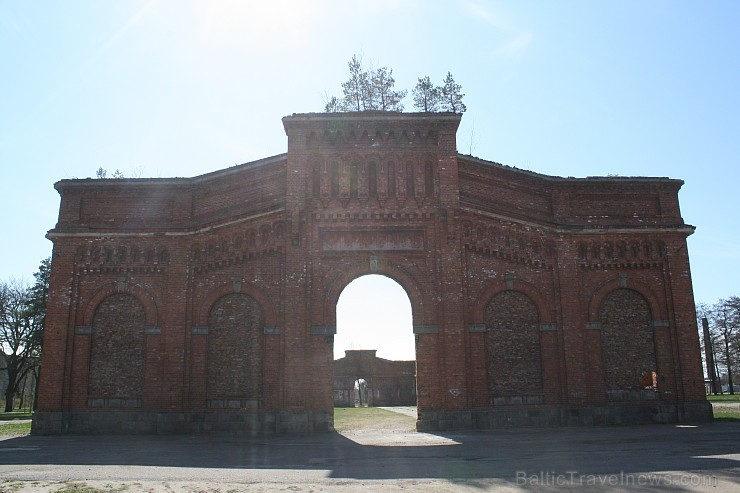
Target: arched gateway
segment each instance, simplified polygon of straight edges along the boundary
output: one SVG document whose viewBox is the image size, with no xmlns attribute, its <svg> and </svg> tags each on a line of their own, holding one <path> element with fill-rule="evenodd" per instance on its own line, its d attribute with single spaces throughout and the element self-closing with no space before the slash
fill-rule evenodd
<svg viewBox="0 0 740 493">
<path fill-rule="evenodd" d="M 58 223 L 48 236 L 54 243 L 41 387 L 33 432 L 172 432 L 200 430 L 316 431 L 332 429 L 333 401 L 332 355 L 336 302 L 344 286 L 363 274 L 380 273 L 397 280 L 407 292 L 412 305 L 417 362 L 418 429 L 482 428 L 507 425 L 600 424 L 712 419 L 704 394 L 686 239 L 694 231 L 680 217 L 677 193 L 683 182 L 665 178 L 564 178 L 545 176 L 458 154 L 455 144 L 460 115 L 364 112 L 347 114 L 298 114 L 282 119 L 288 138 L 288 153 L 190 179 L 62 180 L 55 185 L 62 197 Z"/>
</svg>

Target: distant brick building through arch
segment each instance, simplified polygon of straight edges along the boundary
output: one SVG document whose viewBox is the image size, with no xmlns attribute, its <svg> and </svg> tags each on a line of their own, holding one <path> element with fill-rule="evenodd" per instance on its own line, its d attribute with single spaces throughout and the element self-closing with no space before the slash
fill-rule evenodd
<svg viewBox="0 0 740 493">
<path fill-rule="evenodd" d="M 58 222 L 48 235 L 54 246 L 39 403 L 33 426 L 34 433 L 166 433 L 216 430 L 319 431 L 332 429 L 335 379 L 332 353 L 338 295 L 355 278 L 372 273 L 384 274 L 400 283 L 411 300 L 416 351 L 416 395 L 419 430 L 530 425 L 604 424 L 711 420 L 711 408 L 705 399 L 686 239 L 694 231 L 680 216 L 678 194 L 682 181 L 668 178 L 559 178 L 521 170 L 457 153 L 455 141 L 461 115 L 447 114 L 364 112 L 347 114 L 297 114 L 282 119 L 288 141 L 287 153 L 193 178 L 63 180 L 54 185 L 62 197 Z"/>
<path fill-rule="evenodd" d="M 359 404 L 371 407 L 376 406 L 416 406 L 416 380 L 415 375 L 416 365 L 415 361 L 394 361 L 377 357 L 376 350 L 346 350 L 344 357 L 334 361 L 333 369 L 334 387 L 334 407 L 354 407 Z M 356 382 L 364 380 L 366 384 L 366 396 L 359 396 L 356 387 Z"/>
</svg>

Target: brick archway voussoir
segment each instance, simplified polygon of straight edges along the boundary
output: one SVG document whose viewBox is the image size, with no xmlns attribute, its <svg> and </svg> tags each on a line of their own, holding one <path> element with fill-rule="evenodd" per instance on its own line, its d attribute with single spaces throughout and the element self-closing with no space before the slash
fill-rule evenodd
<svg viewBox="0 0 740 493">
<path fill-rule="evenodd" d="M 212 289 L 198 306 L 195 318 L 196 326 L 208 326 L 208 318 L 212 308 L 217 301 L 224 296 L 231 294 L 238 293 L 247 295 L 255 299 L 262 309 L 264 325 L 273 326 L 277 325 L 276 315 L 274 307 L 267 296 L 259 289 L 251 284 L 240 282 L 233 282 L 229 283 L 224 283 Z"/>
<path fill-rule="evenodd" d="M 659 301 L 650 288 L 650 287 L 638 281 L 630 280 L 626 282 L 620 278 L 614 278 L 603 283 L 591 298 L 589 305 L 588 318 L 588 322 L 599 322 L 599 313 L 604 300 L 612 292 L 619 289 L 630 289 L 640 294 L 647 300 L 651 313 L 652 319 L 661 319 L 660 315 L 665 313 L 664 307 Z"/>
<path fill-rule="evenodd" d="M 338 268 L 334 276 L 329 276 L 330 281 L 326 287 L 325 304 L 323 308 L 325 323 L 329 325 L 336 325 L 336 308 L 340 295 L 349 284 L 355 280 L 366 275 L 381 275 L 387 277 L 396 282 L 403 288 L 411 304 L 413 323 L 417 325 L 434 324 L 434 318 L 428 310 L 424 294 L 419 286 L 419 282 L 411 275 L 391 265 L 379 265 L 377 270 L 373 271 L 364 266 L 357 266 L 347 269 L 346 267 Z"/>
<path fill-rule="evenodd" d="M 475 303 L 472 316 L 471 324 L 480 324 L 484 323 L 484 319 L 485 307 L 492 298 L 502 292 L 507 291 L 517 291 L 522 293 L 530 298 L 537 308 L 540 323 L 555 323 L 555 310 L 551 303 L 531 284 L 525 281 L 515 279 L 512 285 L 507 284 L 512 281 L 501 280 L 490 283 L 481 293 Z"/>
<path fill-rule="evenodd" d="M 131 282 L 116 282 L 114 281 L 106 284 L 96 291 L 87 303 L 83 311 L 82 321 L 77 325 L 91 326 L 96 311 L 101 302 L 111 295 L 121 293 L 128 294 L 134 297 L 144 306 L 146 326 L 158 326 L 158 313 L 157 304 L 153 297 L 146 289 L 139 285 Z"/>
</svg>

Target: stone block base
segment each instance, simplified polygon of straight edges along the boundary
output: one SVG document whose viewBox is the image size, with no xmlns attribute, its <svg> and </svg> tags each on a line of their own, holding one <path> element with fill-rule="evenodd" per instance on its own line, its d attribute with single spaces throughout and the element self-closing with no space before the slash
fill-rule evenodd
<svg viewBox="0 0 740 493">
<path fill-rule="evenodd" d="M 32 434 L 46 435 L 53 434 L 176 434 L 217 432 L 240 433 L 290 433 L 325 432 L 333 429 L 333 414 L 319 411 L 242 413 L 214 412 L 161 412 L 139 411 L 70 411 L 64 412 L 36 411 L 33 418 Z"/>
<path fill-rule="evenodd" d="M 333 413 L 320 411 L 282 412 L 162 412 L 140 411 L 70 411 L 66 412 L 36 411 L 33 418 L 32 434 L 176 434 L 222 432 L 235 433 L 293 433 L 326 432 L 333 430 Z M 496 409 L 426 410 L 418 412 L 417 431 L 439 431 L 463 429 L 484 429 L 514 427 L 535 427 L 648 424 L 653 423 L 712 422 L 712 405 L 706 401 L 682 403 L 667 403 L 613 404 L 597 406 L 509 406 Z"/>
<path fill-rule="evenodd" d="M 418 412 L 417 431 L 439 431 L 461 429 L 484 429 L 514 427 L 542 427 L 565 426 L 610 425 L 629 425 L 659 423 L 702 422 L 712 422 L 712 405 L 706 401 L 681 403 L 663 403 L 657 402 L 634 404 L 612 404 L 596 406 L 536 406 L 504 407 L 496 409 L 444 410 L 426 410 Z"/>
</svg>

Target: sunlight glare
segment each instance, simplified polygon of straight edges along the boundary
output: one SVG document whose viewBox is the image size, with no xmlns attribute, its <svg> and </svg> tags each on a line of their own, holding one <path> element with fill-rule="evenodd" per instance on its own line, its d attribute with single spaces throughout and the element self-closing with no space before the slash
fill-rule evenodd
<svg viewBox="0 0 740 493">
<path fill-rule="evenodd" d="M 272 48 L 276 44 L 290 44 L 307 35 L 315 10 L 309 3 L 284 0 L 259 1 L 259 2 L 232 0 L 223 0 L 214 2 L 203 2 L 200 6 L 199 17 L 201 21 L 200 33 L 202 40 L 221 45 L 237 43 L 243 47 L 251 46 L 258 51 L 266 49 L 265 42 Z"/>
</svg>

